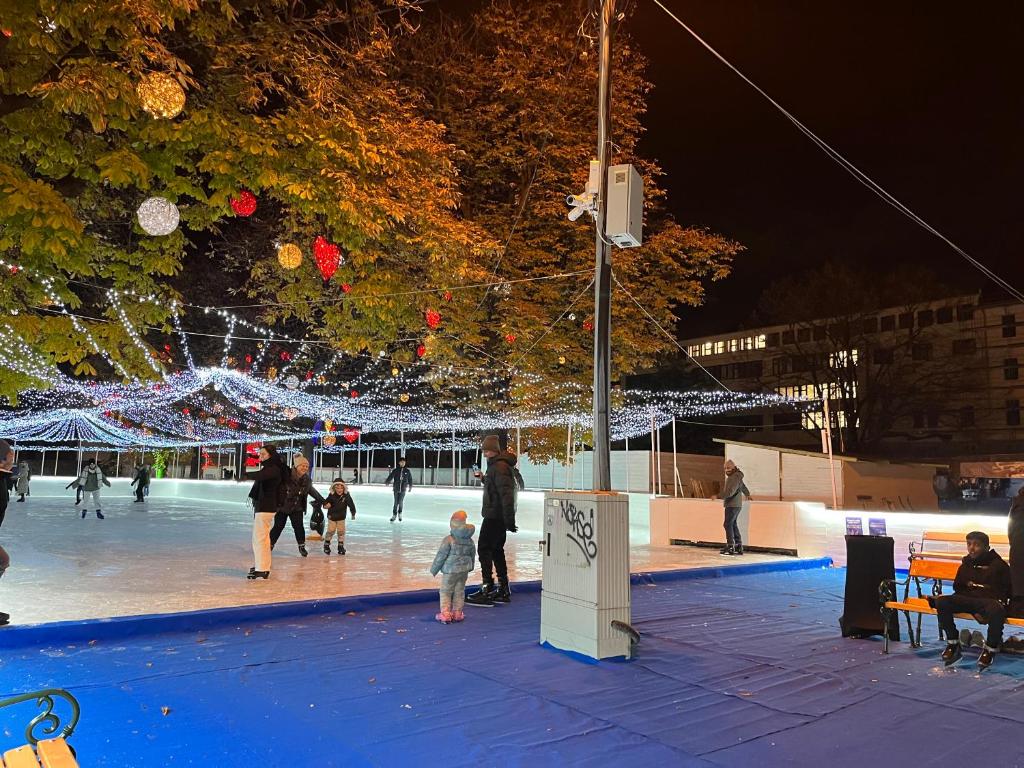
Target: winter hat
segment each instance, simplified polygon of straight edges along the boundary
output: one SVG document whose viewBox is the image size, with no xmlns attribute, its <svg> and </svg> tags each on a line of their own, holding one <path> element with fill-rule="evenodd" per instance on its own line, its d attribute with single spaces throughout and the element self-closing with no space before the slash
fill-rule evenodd
<svg viewBox="0 0 1024 768">
<path fill-rule="evenodd" d="M 489 451 L 500 452 L 500 443 L 497 435 L 488 435 L 483 440 L 481 444 L 481 451 Z"/>
<path fill-rule="evenodd" d="M 451 515 L 450 523 L 450 527 L 454 529 L 465 526 L 467 521 L 467 513 L 463 510 L 458 510 Z"/>
</svg>

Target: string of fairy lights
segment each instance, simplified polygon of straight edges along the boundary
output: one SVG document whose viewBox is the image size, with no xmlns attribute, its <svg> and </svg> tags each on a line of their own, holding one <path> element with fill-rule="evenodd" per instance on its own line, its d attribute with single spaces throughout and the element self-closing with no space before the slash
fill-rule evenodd
<svg viewBox="0 0 1024 768">
<path fill-rule="evenodd" d="M 121 378 L 121 382 L 69 377 L 22 339 L 10 322 L 0 326 L 7 340 L 0 348 L 0 364 L 46 385 L 20 394 L 21 407 L 0 413 L 0 434 L 23 443 L 99 443 L 115 447 L 182 448 L 191 446 L 313 439 L 325 451 L 392 445 L 387 434 L 410 433 L 399 445 L 433 450 L 473 441 L 465 436 L 500 429 L 510 430 L 569 425 L 579 435 L 591 425 L 590 390 L 577 381 L 557 382 L 520 370 L 439 364 L 425 359 L 400 364 L 388 358 L 386 350 L 337 351 L 318 369 L 307 353 L 325 341 L 290 337 L 240 317 L 222 308 L 202 307 L 203 314 L 215 313 L 226 325 L 219 368 L 196 366 L 182 321 L 183 305 L 170 301 L 173 328 L 187 366 L 170 373 L 160 362 L 170 363 L 170 345 L 165 346 L 166 359 L 150 348 L 130 320 L 124 303 L 161 303 L 160 296 L 108 289 L 104 292 L 114 320 L 122 325 L 132 347 L 140 353 L 158 380 L 143 380 L 126 370 L 119 355 L 109 353 L 59 296 L 50 277 L 34 273 L 54 312 L 68 318 L 76 332 Z M 611 430 L 613 440 L 644 435 L 676 418 L 719 416 L 756 409 L 794 407 L 795 401 L 775 394 L 716 391 L 690 392 L 652 392 L 624 390 L 614 393 Z M 235 369 L 232 351 L 239 327 L 253 334 L 245 339 L 257 342 L 256 354 L 243 356 L 245 365 Z M 280 370 L 267 357 L 272 344 L 296 344 L 295 352 L 281 352 Z M 544 392 L 544 402 L 512 395 L 522 385 Z M 342 364 L 358 364 L 362 371 L 332 377 Z M 0 259 L 0 268 L 22 271 L 22 267 Z M 299 361 L 310 365 L 300 377 Z"/>
</svg>

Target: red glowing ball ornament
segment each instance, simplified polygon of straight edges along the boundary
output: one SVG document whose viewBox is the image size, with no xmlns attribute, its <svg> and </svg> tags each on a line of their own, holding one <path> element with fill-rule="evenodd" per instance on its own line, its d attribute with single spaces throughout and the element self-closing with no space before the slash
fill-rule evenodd
<svg viewBox="0 0 1024 768">
<path fill-rule="evenodd" d="M 505 339 L 507 343 L 511 345 L 511 344 L 515 343 L 516 339 L 517 338 L 515 334 L 510 332 L 505 335 Z"/>
<path fill-rule="evenodd" d="M 351 284 L 347 283 L 342 283 L 341 288 L 342 292 L 346 294 L 350 292 L 352 288 Z"/>
<path fill-rule="evenodd" d="M 446 302 L 450 302 L 452 300 L 453 296 L 451 292 L 446 290 L 443 295 L 443 297 Z"/>
<path fill-rule="evenodd" d="M 594 328 L 594 323 L 590 320 L 586 320 L 582 323 L 584 330 L 589 331 L 587 332 L 592 332 Z"/>
<path fill-rule="evenodd" d="M 351 390 L 350 392 L 350 396 L 353 400 L 354 399 L 358 398 L 359 394 L 357 390 Z"/>
<path fill-rule="evenodd" d="M 427 350 L 425 345 L 421 344 L 416 348 L 416 354 L 418 358 L 423 358 L 426 354 Z"/>
<path fill-rule="evenodd" d="M 336 272 L 341 263 L 341 257 L 340 248 L 327 240 L 322 236 L 318 236 L 315 240 L 313 246 L 314 259 L 325 282 L 330 280 Z"/>
<path fill-rule="evenodd" d="M 231 207 L 235 214 L 245 217 L 251 216 L 255 212 L 257 205 L 257 199 L 254 194 L 247 190 L 242 190 L 237 197 L 231 197 L 229 201 Z"/>
<path fill-rule="evenodd" d="M 245 357 L 245 361 L 247 364 L 251 364 L 253 360 L 252 356 L 248 354 Z"/>
<path fill-rule="evenodd" d="M 425 315 L 425 320 L 428 327 L 435 330 L 441 323 L 441 315 L 437 311 L 430 309 L 432 310 L 426 310 Z"/>
</svg>

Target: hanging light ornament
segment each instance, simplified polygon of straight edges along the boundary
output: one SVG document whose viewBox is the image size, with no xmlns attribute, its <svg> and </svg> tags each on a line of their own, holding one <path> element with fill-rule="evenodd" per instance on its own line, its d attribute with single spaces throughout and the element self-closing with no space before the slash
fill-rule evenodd
<svg viewBox="0 0 1024 768">
<path fill-rule="evenodd" d="M 257 205 L 257 200 L 254 194 L 247 190 L 242 190 L 237 197 L 231 197 L 229 201 L 231 207 L 235 214 L 245 217 L 249 217 L 255 212 Z"/>
<path fill-rule="evenodd" d="M 594 328 L 594 325 L 592 321 L 588 319 L 583 322 L 583 329 L 589 332 L 592 332 Z"/>
<path fill-rule="evenodd" d="M 184 107 L 186 99 L 185 93 L 178 81 L 171 75 L 160 72 L 154 72 L 146 75 L 139 81 L 136 87 L 136 91 L 144 110 L 154 117 L 168 119 L 176 117 Z"/>
<path fill-rule="evenodd" d="M 391 371 L 391 375 L 394 377 L 398 377 L 400 370 L 396 367 L 392 367 Z"/>
<path fill-rule="evenodd" d="M 323 437 L 322 442 L 324 446 L 330 447 L 336 445 L 336 436 L 332 434 L 328 434 Z"/>
<path fill-rule="evenodd" d="M 137 219 L 140 226 L 146 233 L 155 236 L 162 236 L 169 235 L 177 229 L 180 219 L 179 209 L 172 202 L 162 197 L 150 197 L 143 202 L 137 210 Z"/>
<path fill-rule="evenodd" d="M 410 400 L 410 395 L 407 393 L 404 393 L 400 394 L 399 398 L 402 403 L 406 403 Z"/>
<path fill-rule="evenodd" d="M 301 250 L 297 245 L 290 243 L 286 243 L 279 246 L 277 252 L 277 257 L 280 265 L 286 269 L 294 269 L 300 266 L 303 258 Z"/>
<path fill-rule="evenodd" d="M 313 246 L 314 259 L 325 282 L 330 280 L 336 272 L 341 263 L 340 248 L 336 245 L 331 243 L 322 236 L 318 236 L 315 240 Z"/>
<path fill-rule="evenodd" d="M 422 358 L 426 355 L 427 351 L 426 346 L 420 343 L 416 350 L 416 354 L 418 358 Z"/>
<path fill-rule="evenodd" d="M 295 390 L 299 387 L 300 383 L 298 377 L 294 375 L 291 375 L 286 378 L 284 383 L 286 387 L 290 390 Z"/>
<path fill-rule="evenodd" d="M 342 432 L 344 439 L 350 444 L 355 442 L 359 437 L 359 430 L 355 428 L 351 427 L 346 427 Z"/>
<path fill-rule="evenodd" d="M 507 343 L 511 345 L 515 342 L 517 338 L 514 333 L 509 332 L 505 335 L 505 339 Z"/>
<path fill-rule="evenodd" d="M 272 379 L 276 378 L 278 372 L 276 367 L 271 366 L 267 372 L 267 378 Z"/>
<path fill-rule="evenodd" d="M 453 296 L 451 292 L 452 291 L 445 290 L 447 291 L 444 291 L 443 297 L 446 302 L 450 302 L 452 300 Z"/>
<path fill-rule="evenodd" d="M 425 311 L 425 320 L 428 327 L 435 330 L 441 324 L 441 315 L 436 311 L 431 309 Z"/>
<path fill-rule="evenodd" d="M 558 363 L 564 365 L 567 359 L 563 356 L 559 356 L 558 359 Z"/>
<path fill-rule="evenodd" d="M 342 292 L 346 294 L 350 292 L 352 288 L 351 284 L 347 283 L 342 283 L 341 288 Z"/>
</svg>

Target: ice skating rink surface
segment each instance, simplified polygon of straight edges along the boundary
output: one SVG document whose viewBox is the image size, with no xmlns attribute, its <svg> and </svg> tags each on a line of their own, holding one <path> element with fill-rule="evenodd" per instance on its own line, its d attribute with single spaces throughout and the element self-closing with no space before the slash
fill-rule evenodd
<svg viewBox="0 0 1024 768">
<path fill-rule="evenodd" d="M 481 489 L 416 488 L 407 496 L 402 523 L 389 523 L 393 499 L 389 487 L 360 485 L 350 488 L 358 508 L 357 519 L 348 521 L 345 556 L 324 554 L 320 540 L 307 540 L 308 558 L 301 558 L 289 524 L 275 549 L 271 579 L 252 582 L 244 578 L 252 562 L 250 537 L 253 512 L 245 501 L 249 485 L 235 482 L 155 480 L 147 502 L 135 503 L 127 480 L 118 479 L 102 491 L 104 520 L 98 520 L 92 508 L 83 520 L 72 491 L 63 490 L 70 478 L 34 478 L 31 497 L 23 504 L 12 500 L 0 534 L 0 541 L 11 556 L 12 566 L 0 583 L 0 607 L 19 625 L 59 621 L 173 612 L 394 592 L 438 586 L 428 569 L 454 510 L 463 508 L 479 529 Z M 631 571 L 648 572 L 787 559 L 767 554 L 724 559 L 713 549 L 689 547 L 651 547 L 648 543 L 648 497 L 631 494 Z M 518 533 L 509 535 L 506 551 L 512 581 L 540 580 L 542 566 L 540 553 L 542 492 L 523 492 L 519 498 Z M 469 582 L 478 582 L 479 570 Z"/>
</svg>

